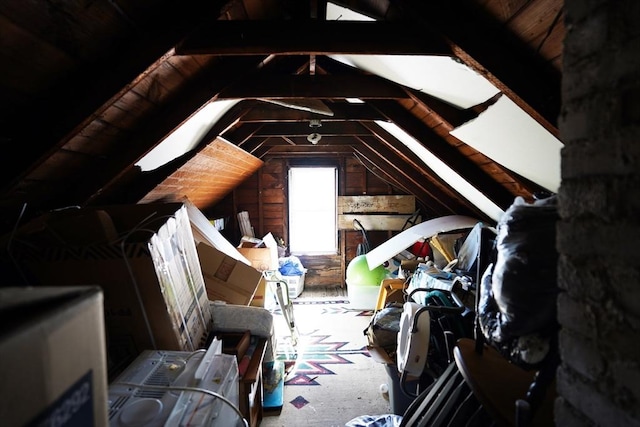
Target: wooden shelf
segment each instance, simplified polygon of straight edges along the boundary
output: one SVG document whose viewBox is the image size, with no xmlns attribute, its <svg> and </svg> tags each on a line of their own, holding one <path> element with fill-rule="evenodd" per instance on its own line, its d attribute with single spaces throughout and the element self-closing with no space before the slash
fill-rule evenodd
<svg viewBox="0 0 640 427">
<path fill-rule="evenodd" d="M 232 353 L 238 357 L 239 377 L 239 409 L 251 427 L 255 427 L 259 426 L 263 417 L 263 393 L 262 366 L 267 342 L 266 338 L 251 336 L 252 343 L 244 351 Z M 230 349 L 227 347 L 225 352 L 235 352 L 234 348 Z M 224 347 L 225 334 L 220 334 Z M 237 336 L 232 337 L 232 333 L 228 338 L 237 340 Z"/>
</svg>

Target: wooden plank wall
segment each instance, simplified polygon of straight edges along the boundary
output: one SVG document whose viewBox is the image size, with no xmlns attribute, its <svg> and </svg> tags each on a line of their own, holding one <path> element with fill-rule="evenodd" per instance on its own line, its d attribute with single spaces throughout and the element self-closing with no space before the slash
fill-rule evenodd
<svg viewBox="0 0 640 427">
<path fill-rule="evenodd" d="M 354 229 L 355 220 L 359 221 L 360 226 L 366 230 L 380 230 L 401 231 L 406 223 L 415 211 L 415 197 L 411 195 L 381 195 L 377 196 L 368 195 L 364 196 L 338 196 L 338 229 Z"/>
<path fill-rule="evenodd" d="M 237 187 L 232 197 L 225 199 L 222 205 L 217 206 L 207 215 L 230 215 L 229 205 L 233 204 L 235 211 L 234 215 L 241 211 L 247 211 L 256 235 L 261 237 L 270 231 L 275 237 L 281 237 L 286 243 L 288 239 L 287 192 L 287 173 L 290 159 L 282 158 L 266 159 L 263 167 Z M 299 256 L 301 263 L 307 270 L 305 281 L 305 287 L 345 286 L 345 269 L 349 262 L 355 257 L 358 244 L 363 242 L 361 231 L 345 229 L 339 231 L 339 252 L 335 255 L 311 256 Z M 349 196 L 402 194 L 402 192 L 392 187 L 370 172 L 356 159 L 352 157 L 336 158 L 335 163 L 339 171 L 339 195 Z M 374 247 L 392 237 L 393 231 L 368 231 L 369 242 Z M 238 236 L 238 231 L 225 230 L 225 235 Z M 237 228 L 237 221 L 229 226 Z M 237 241 L 230 240 L 235 245 L 239 243 L 239 236 Z M 321 160 L 326 166 L 326 159 Z"/>
<path fill-rule="evenodd" d="M 178 202 L 185 196 L 197 207 L 202 210 L 206 207 L 219 202 L 232 189 L 236 187 L 263 166 L 263 162 L 235 145 L 226 141 L 221 138 L 217 138 L 202 150 L 203 155 L 192 158 L 179 168 L 177 172 L 169 176 L 145 196 L 139 203 L 148 203 L 159 200 L 166 202 Z"/>
<path fill-rule="evenodd" d="M 282 238 L 285 242 L 288 241 L 288 218 L 286 206 L 287 195 L 287 189 L 286 182 L 287 172 L 286 163 L 282 160 L 267 162 L 260 172 L 260 188 L 258 204 L 260 209 L 258 224 L 260 233 L 258 237 L 261 237 L 270 231 L 276 238 Z"/>
</svg>

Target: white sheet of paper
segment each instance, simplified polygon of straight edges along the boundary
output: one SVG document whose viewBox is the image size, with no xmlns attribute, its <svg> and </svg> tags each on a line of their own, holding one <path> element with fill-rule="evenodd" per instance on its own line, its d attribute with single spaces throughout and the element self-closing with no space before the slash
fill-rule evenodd
<svg viewBox="0 0 640 427">
<path fill-rule="evenodd" d="M 251 262 L 234 247 L 210 222 L 206 216 L 190 201 L 185 197 L 182 202 L 186 205 L 188 214 L 194 233 L 194 240 L 198 243 L 202 242 L 206 243 L 229 256 L 250 266 Z"/>
</svg>

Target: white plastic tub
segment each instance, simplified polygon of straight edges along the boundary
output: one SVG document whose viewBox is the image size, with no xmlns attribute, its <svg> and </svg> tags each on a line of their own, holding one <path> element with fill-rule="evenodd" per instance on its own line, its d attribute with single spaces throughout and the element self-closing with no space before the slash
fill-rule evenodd
<svg viewBox="0 0 640 427">
<path fill-rule="evenodd" d="M 353 285 L 347 284 L 347 290 L 349 302 L 349 308 L 367 310 L 375 310 L 380 289 L 380 285 Z"/>
</svg>

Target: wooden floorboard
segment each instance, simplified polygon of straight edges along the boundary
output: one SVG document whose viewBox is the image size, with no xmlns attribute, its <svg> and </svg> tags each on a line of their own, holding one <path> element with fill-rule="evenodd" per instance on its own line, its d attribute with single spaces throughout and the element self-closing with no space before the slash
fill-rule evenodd
<svg viewBox="0 0 640 427">
<path fill-rule="evenodd" d="M 298 299 L 317 299 L 326 298 L 347 297 L 347 288 L 336 285 L 334 286 L 321 286 L 305 287 L 302 292 L 298 297 Z"/>
</svg>

